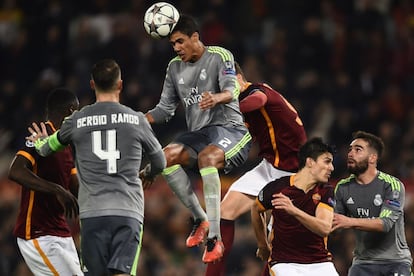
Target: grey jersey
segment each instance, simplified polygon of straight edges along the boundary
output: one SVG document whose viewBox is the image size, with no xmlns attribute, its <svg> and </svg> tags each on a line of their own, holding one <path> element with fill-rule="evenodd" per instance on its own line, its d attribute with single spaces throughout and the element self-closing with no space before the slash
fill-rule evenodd
<svg viewBox="0 0 414 276">
<path fill-rule="evenodd" d="M 360 218 L 379 218 L 383 220 L 384 228 L 384 232 L 374 232 L 355 230 L 356 238 L 356 246 L 354 252 L 354 263 L 386 263 L 390 261 L 412 263 L 412 258 L 406 240 L 404 226 L 404 213 L 405 189 L 403 183 L 398 179 L 390 175 L 383 172 L 379 172 L 376 178 L 369 185 L 362 185 L 357 183 L 353 174 L 351 176 L 338 182 L 335 192 L 335 197 L 336 201 L 335 212 L 351 217 Z"/>
<path fill-rule="evenodd" d="M 143 113 L 135 111 L 121 104 L 113 102 L 99 102 L 85 107 L 74 113 L 64 121 L 58 135 L 59 141 L 63 144 L 72 143 L 75 149 L 76 165 L 80 182 L 78 201 L 80 208 L 80 218 L 85 218 L 109 215 L 115 215 L 133 217 L 143 222 L 144 208 L 143 190 L 139 174 L 143 150 L 153 160 L 160 157 L 164 158 L 162 149 Z"/>
<path fill-rule="evenodd" d="M 231 127 L 238 126 L 244 126 L 242 114 L 239 109 L 238 98 L 240 90 L 235 73 L 233 55 L 227 50 L 223 48 L 215 46 L 208 46 L 200 59 L 194 63 L 184 62 L 178 57 L 171 60 L 168 66 L 160 101 L 155 108 L 149 111 L 156 123 L 165 122 L 169 120 L 174 114 L 176 109 L 180 102 L 184 108 L 186 117 L 187 126 L 189 131 L 194 131 L 210 125 L 218 125 Z M 217 93 L 225 90 L 227 90 L 233 93 L 233 97 L 232 101 L 226 104 L 220 104 L 211 109 L 202 111 L 198 105 L 201 99 L 201 94 L 206 91 Z"/>
</svg>

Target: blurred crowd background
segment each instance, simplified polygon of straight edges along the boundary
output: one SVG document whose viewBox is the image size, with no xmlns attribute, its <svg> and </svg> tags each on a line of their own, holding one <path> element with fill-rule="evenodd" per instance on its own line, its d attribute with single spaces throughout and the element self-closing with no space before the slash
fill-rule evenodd
<svg viewBox="0 0 414 276">
<path fill-rule="evenodd" d="M 200 24 L 201 39 L 207 45 L 218 45 L 230 49 L 243 68 L 249 81 L 268 83 L 290 100 L 302 117 L 309 137 L 319 136 L 337 147 L 334 164 L 333 185 L 340 178 L 347 175 L 345 159 L 352 132 L 361 129 L 381 136 L 386 144 L 386 150 L 379 169 L 399 177 L 406 185 L 406 231 L 410 248 L 414 248 L 414 2 L 409 0 L 182 0 L 169 2 L 175 5 L 180 12 L 194 16 Z M 100 58 L 114 58 L 122 67 L 124 88 L 121 102 L 137 110 L 146 112 L 158 102 L 167 63 L 174 55 L 168 40 L 153 40 L 145 32 L 143 26 L 143 13 L 154 1 L 132 0 L 30 0 L 0 0 L 0 275 L 30 275 L 18 251 L 12 233 L 19 201 L 19 186 L 7 180 L 7 171 L 14 154 L 24 142 L 29 123 L 43 119 L 47 93 L 57 86 L 67 86 L 77 93 L 82 106 L 94 102 L 94 96 L 89 86 L 90 68 Z M 138 274 L 144 276 L 168 276 L 203 275 L 205 265 L 201 262 L 202 248 L 185 249 L 185 239 L 190 230 L 189 213 L 172 193 L 160 176 L 151 189 L 146 192 L 146 210 L 144 239 Z M 238 220 L 234 247 L 228 265 L 228 275 L 258 276 L 264 264 L 255 257 L 255 239 L 250 224 L 250 218 L 248 214 Z M 341 276 L 345 275 L 352 258 L 353 237 L 351 232 L 344 231 L 330 235 L 329 246 Z M 185 129 L 184 117 L 180 109 L 168 125 L 153 128 L 164 146 L 179 132 Z M 234 179 L 258 163 L 254 147 L 248 162 L 229 175 L 223 176 L 223 194 Z M 192 178 L 202 201 L 200 179 L 194 174 Z"/>
</svg>

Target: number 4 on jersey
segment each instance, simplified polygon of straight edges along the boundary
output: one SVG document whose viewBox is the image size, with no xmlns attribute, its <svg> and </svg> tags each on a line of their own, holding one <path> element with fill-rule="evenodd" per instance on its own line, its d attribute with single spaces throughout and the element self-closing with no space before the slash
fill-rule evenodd
<svg viewBox="0 0 414 276">
<path fill-rule="evenodd" d="M 101 131 L 92 131 L 92 152 L 102 160 L 107 160 L 107 173 L 112 174 L 117 173 L 117 164 L 116 160 L 120 158 L 120 151 L 117 149 L 116 130 L 112 129 L 106 131 L 106 139 L 107 149 L 105 150 L 101 149 L 103 148 L 101 136 Z"/>
</svg>

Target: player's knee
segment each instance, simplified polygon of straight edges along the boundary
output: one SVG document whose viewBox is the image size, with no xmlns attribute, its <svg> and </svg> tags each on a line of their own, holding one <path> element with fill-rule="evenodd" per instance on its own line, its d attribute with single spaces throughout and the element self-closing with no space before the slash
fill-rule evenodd
<svg viewBox="0 0 414 276">
<path fill-rule="evenodd" d="M 222 215 L 220 215 L 222 219 L 230 220 L 234 220 L 237 219 L 238 213 L 236 210 L 228 208 L 221 208 L 220 213 Z"/>
<path fill-rule="evenodd" d="M 182 145 L 176 144 L 169 144 L 163 149 L 164 153 L 167 163 L 167 167 L 178 164 L 184 165 L 187 163 L 186 156 L 189 156 L 184 153 L 184 148 Z"/>
<path fill-rule="evenodd" d="M 216 147 L 210 146 L 208 146 L 202 151 L 198 154 L 198 164 L 200 168 L 211 166 L 213 166 L 217 168 L 222 168 L 224 165 L 224 152 L 220 149 Z"/>
<path fill-rule="evenodd" d="M 241 214 L 241 210 L 235 206 L 236 205 L 231 203 L 233 202 L 223 202 L 220 207 L 220 215 L 222 219 L 231 220 L 236 220 Z"/>
</svg>

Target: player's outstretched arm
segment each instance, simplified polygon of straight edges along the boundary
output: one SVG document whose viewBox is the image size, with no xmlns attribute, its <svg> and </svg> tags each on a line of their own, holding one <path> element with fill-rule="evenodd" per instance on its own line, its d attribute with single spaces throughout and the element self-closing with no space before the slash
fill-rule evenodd
<svg viewBox="0 0 414 276">
<path fill-rule="evenodd" d="M 40 155 L 44 157 L 49 155 L 66 147 L 60 143 L 58 137 L 59 130 L 54 133 L 49 137 L 45 125 L 42 121 L 40 124 L 40 128 L 34 121 L 31 128 L 30 126 L 28 129 L 31 135 L 25 138 L 27 140 L 33 142 L 36 150 Z"/>
<path fill-rule="evenodd" d="M 256 256 L 262 260 L 264 261 L 268 259 L 270 252 L 269 246 L 267 242 L 266 224 L 263 220 L 263 218 L 261 215 L 262 211 L 257 204 L 258 203 L 254 203 L 251 208 L 251 219 L 258 246 L 258 248 L 256 252 Z"/>
</svg>

